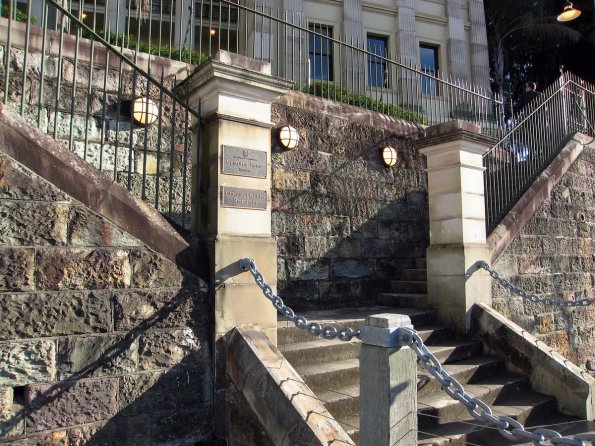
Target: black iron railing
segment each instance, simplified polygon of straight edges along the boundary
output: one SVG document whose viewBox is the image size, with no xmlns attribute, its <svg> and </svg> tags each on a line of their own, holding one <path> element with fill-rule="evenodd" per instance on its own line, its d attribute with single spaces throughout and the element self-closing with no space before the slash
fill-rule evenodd
<svg viewBox="0 0 595 446">
<path fill-rule="evenodd" d="M 41 16 L 18 23 L 13 3 L 8 18 L 0 18 L 0 43 L 4 55 L 0 76 L 1 97 L 6 106 L 15 110 L 76 153 L 151 204 L 181 227 L 188 229 L 190 224 L 190 178 L 192 143 L 198 144 L 198 130 L 191 126 L 199 115 L 198 111 L 191 108 L 175 92 L 176 78 L 162 70 L 158 73 L 151 72 L 151 59 L 145 60 L 142 68 L 134 62 L 136 54 L 110 42 L 110 34 L 104 38 L 84 23 L 68 9 L 51 0 L 42 0 Z M 152 125 L 142 125 L 142 116 L 138 115 L 135 121 L 133 111 L 135 100 L 151 100 L 152 106 L 137 107 L 137 112 L 152 114 L 155 121 Z M 31 17 L 31 1 L 25 14 Z M 55 22 L 49 26 L 50 17 Z"/>
<path fill-rule="evenodd" d="M 465 81 L 460 81 L 440 72 L 436 67 L 423 67 L 411 60 L 402 60 L 388 52 L 386 43 L 379 39 L 371 43 L 340 35 L 335 29 L 297 12 L 290 12 L 256 2 L 256 6 L 250 7 L 233 0 L 178 0 L 174 1 L 136 0 L 116 0 L 92 1 L 73 0 L 68 2 L 69 11 L 90 27 L 98 35 L 107 36 L 119 45 L 141 51 L 198 64 L 220 49 L 271 62 L 272 75 L 295 82 L 295 89 L 398 117 L 422 124 L 431 125 L 455 119 L 462 119 L 480 124 L 484 131 L 499 137 L 504 130 L 502 99 L 490 92 L 487 77 L 483 88 Z M 51 25 L 58 29 L 55 19 Z"/>
<path fill-rule="evenodd" d="M 578 132 L 595 135 L 595 87 L 569 72 L 565 73 L 543 93 L 541 98 L 535 100 L 518 113 L 513 119 L 509 120 L 509 132 L 489 151 L 483 156 L 483 164 L 485 168 L 484 181 L 486 200 L 486 223 L 488 232 L 492 231 L 534 181 L 552 161 L 572 135 Z"/>
</svg>

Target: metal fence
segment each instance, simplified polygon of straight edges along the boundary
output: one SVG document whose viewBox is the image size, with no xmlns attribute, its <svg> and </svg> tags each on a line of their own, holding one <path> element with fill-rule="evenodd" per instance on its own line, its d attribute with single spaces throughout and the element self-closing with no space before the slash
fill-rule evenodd
<svg viewBox="0 0 595 446">
<path fill-rule="evenodd" d="M 431 125 L 455 119 L 463 119 L 480 124 L 485 131 L 499 136 L 504 129 L 502 100 L 487 89 L 476 86 L 441 73 L 436 66 L 423 67 L 414 61 L 399 59 L 395 53 L 389 54 L 387 42 L 381 39 L 362 41 L 341 35 L 332 27 L 307 17 L 302 13 L 285 11 L 278 7 L 266 6 L 257 2 L 250 7 L 233 0 L 178 0 L 174 1 L 140 0 L 62 0 L 72 14 L 88 25 L 94 32 L 128 48 L 198 64 L 220 49 L 244 55 L 271 63 L 272 75 L 295 82 L 294 89 L 424 124 Z M 50 25 L 57 29 L 59 24 L 50 16 Z M 44 0 L 31 0 L 30 4 L 34 5 Z"/>
<path fill-rule="evenodd" d="M 33 16 L 33 2 L 28 2 L 26 11 L 18 11 L 12 2 L 3 8 L 5 17 L 0 19 L 0 42 L 3 58 L 0 75 L 1 98 L 8 108 L 12 108 L 74 152 L 150 203 L 181 227 L 189 228 L 191 150 L 194 139 L 198 142 L 198 130 L 191 127 L 192 121 L 200 115 L 173 92 L 177 79 L 164 71 L 152 73 L 150 56 L 141 69 L 134 61 L 136 52 L 123 49 L 122 42 L 113 42 L 109 33 L 104 37 L 81 21 L 82 15 L 54 1 L 42 0 L 40 14 Z M 141 124 L 144 118 L 155 120 L 150 126 Z"/>
<path fill-rule="evenodd" d="M 536 99 L 508 121 L 510 131 L 489 151 L 483 156 L 483 164 L 485 168 L 484 181 L 486 200 L 486 223 L 488 232 L 494 229 L 501 220 L 564 146 L 568 139 L 577 132 L 583 132 L 595 136 L 595 87 L 570 72 L 562 74 L 558 81 L 550 86 L 542 95 L 542 99 Z"/>
</svg>

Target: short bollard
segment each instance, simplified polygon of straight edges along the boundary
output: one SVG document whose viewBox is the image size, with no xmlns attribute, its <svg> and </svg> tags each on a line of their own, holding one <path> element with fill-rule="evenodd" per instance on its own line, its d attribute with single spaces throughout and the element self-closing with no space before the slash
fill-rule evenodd
<svg viewBox="0 0 595 446">
<path fill-rule="evenodd" d="M 360 373 L 360 446 L 412 446 L 417 444 L 417 385 L 416 356 L 413 350 L 408 347 L 402 347 L 397 329 L 401 327 L 412 327 L 409 316 L 395 314 L 381 314 L 369 316 L 361 330 Z"/>
</svg>

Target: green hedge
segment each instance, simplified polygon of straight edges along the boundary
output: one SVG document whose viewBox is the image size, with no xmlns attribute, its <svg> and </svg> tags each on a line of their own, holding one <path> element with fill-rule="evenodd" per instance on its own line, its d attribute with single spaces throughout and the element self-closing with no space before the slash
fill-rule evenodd
<svg viewBox="0 0 595 446">
<path fill-rule="evenodd" d="M 151 43 L 139 42 L 132 37 L 128 37 L 121 33 L 110 33 L 108 37 L 102 29 L 95 32 L 108 41 L 111 45 L 136 50 L 137 48 L 141 52 L 181 61 L 198 65 L 208 59 L 207 55 L 203 53 L 185 48 L 180 49 L 171 47 L 168 45 L 159 46 Z M 94 36 L 83 33 L 85 37 L 91 38 Z"/>
<path fill-rule="evenodd" d="M 17 8 L 16 10 L 16 14 L 14 18 L 17 22 L 26 22 L 28 17 L 26 13 L 21 10 Z M 10 13 L 9 9 L 9 5 L 3 5 L 1 9 L 1 16 L 4 17 L 9 17 Z M 30 19 L 31 23 L 35 23 L 36 22 L 36 18 L 32 16 Z"/>
<path fill-rule="evenodd" d="M 314 81 L 310 85 L 296 84 L 295 89 L 299 91 L 317 96 L 331 99 L 370 110 L 376 111 L 391 116 L 400 118 L 420 124 L 427 124 L 427 118 L 419 113 L 407 110 L 400 106 L 386 103 L 363 94 L 354 93 L 346 88 L 331 82 L 321 81 Z"/>
</svg>

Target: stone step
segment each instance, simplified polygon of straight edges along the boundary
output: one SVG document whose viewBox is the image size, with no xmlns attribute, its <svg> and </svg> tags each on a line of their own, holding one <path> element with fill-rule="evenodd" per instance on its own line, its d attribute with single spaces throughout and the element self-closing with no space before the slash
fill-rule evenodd
<svg viewBox="0 0 595 446">
<path fill-rule="evenodd" d="M 526 392 L 531 390 L 528 381 L 525 377 L 519 375 L 508 373 L 504 373 L 497 376 L 483 380 L 477 384 L 469 384 L 463 387 L 468 393 L 490 405 L 499 404 L 502 400 L 520 392 Z M 435 425 L 439 420 L 465 418 L 468 414 L 467 408 L 464 405 L 448 396 L 445 392 L 438 392 L 432 394 L 424 395 L 418 399 L 418 423 L 420 428 Z"/>
<path fill-rule="evenodd" d="M 350 383 L 345 386 L 328 388 L 316 394 L 325 405 L 335 418 L 342 418 L 359 412 L 359 380 L 353 378 Z M 444 398 L 434 397 L 434 394 L 430 394 L 424 400 L 420 401 L 421 405 L 419 410 L 427 412 L 429 416 L 438 413 L 439 409 L 456 405 L 458 402 L 454 400 L 446 401 L 442 401 L 449 396 L 443 393 Z M 478 394 L 484 395 L 488 391 L 496 392 L 491 401 L 493 401 L 497 395 L 497 389 L 501 390 L 504 385 L 511 385 L 521 381 L 523 378 L 516 377 L 515 381 L 510 378 L 509 382 L 505 380 L 500 380 L 501 384 L 493 383 L 486 384 L 485 389 L 482 386 L 468 387 Z M 439 358 L 439 352 L 433 351 L 432 353 Z M 515 389 L 521 388 L 519 384 Z M 462 410 L 466 409 L 461 405 Z"/>
<path fill-rule="evenodd" d="M 362 326 L 367 315 L 387 313 L 395 313 L 404 314 L 410 317 L 413 325 L 416 327 L 422 327 L 434 323 L 435 319 L 435 315 L 432 311 L 415 308 L 399 308 L 397 312 L 394 307 L 382 306 L 373 306 L 364 308 L 350 308 L 334 310 L 323 310 L 298 313 L 303 316 L 310 322 L 315 322 L 324 326 L 328 325 L 336 327 L 349 327 L 354 329 L 358 329 Z M 278 346 L 299 342 L 306 342 L 315 339 L 307 331 L 296 327 L 292 322 L 287 320 L 280 315 L 277 324 Z"/>
<path fill-rule="evenodd" d="M 280 345 L 279 349 L 287 360 L 295 367 L 308 364 L 318 364 L 332 362 L 359 357 L 360 341 L 354 340 L 348 342 L 337 340 L 330 340 L 319 338 L 314 338 L 310 341 L 291 344 Z"/>
<path fill-rule="evenodd" d="M 314 393 L 318 395 L 324 391 L 356 385 L 359 386 L 359 358 L 352 358 L 344 360 L 320 364 L 312 364 L 294 367 L 298 373 Z"/>
<path fill-rule="evenodd" d="M 421 258 L 416 258 L 415 261 L 415 268 L 422 269 L 426 269 L 427 267 L 427 261 L 425 257 Z"/>
<path fill-rule="evenodd" d="M 504 438 L 494 427 L 478 422 L 467 412 L 464 416 L 442 419 L 428 427 L 420 428 L 418 434 L 418 445 L 440 445 L 449 446 L 473 444 L 501 446 L 516 444 L 533 444 L 520 441 L 510 441 Z M 500 404 L 490 404 L 493 413 L 498 416 L 508 416 L 517 420 L 530 431 L 532 426 L 541 426 L 544 420 L 551 421 L 551 415 L 557 411 L 555 399 L 544 395 L 529 391 L 523 391 L 512 395 Z"/>
<path fill-rule="evenodd" d="M 398 307 L 425 308 L 427 308 L 427 294 L 399 293 L 379 293 L 377 299 L 378 304 L 387 306 Z"/>
<path fill-rule="evenodd" d="M 527 444 L 533 443 L 511 442 L 507 440 L 495 429 L 486 424 L 477 421 L 466 412 L 460 417 L 451 417 L 439 419 L 430 426 L 420 426 L 418 433 L 418 445 L 447 446 L 485 445 L 496 446 Z M 537 420 L 542 419 L 543 414 L 551 413 L 555 408 L 555 400 L 547 396 L 526 390 L 518 392 L 514 392 L 501 404 L 490 405 L 494 414 L 501 416 L 508 416 L 517 420 L 527 427 L 538 424 Z M 359 416 L 352 415 L 347 417 L 336 417 L 337 420 L 355 442 L 359 445 Z"/>
<path fill-rule="evenodd" d="M 425 279 L 421 281 L 391 280 L 391 291 L 397 293 L 427 294 L 427 283 Z"/>
<path fill-rule="evenodd" d="M 420 268 L 418 269 L 406 269 L 402 270 L 400 279 L 407 281 L 427 281 L 427 270 L 424 268 Z"/>
</svg>

